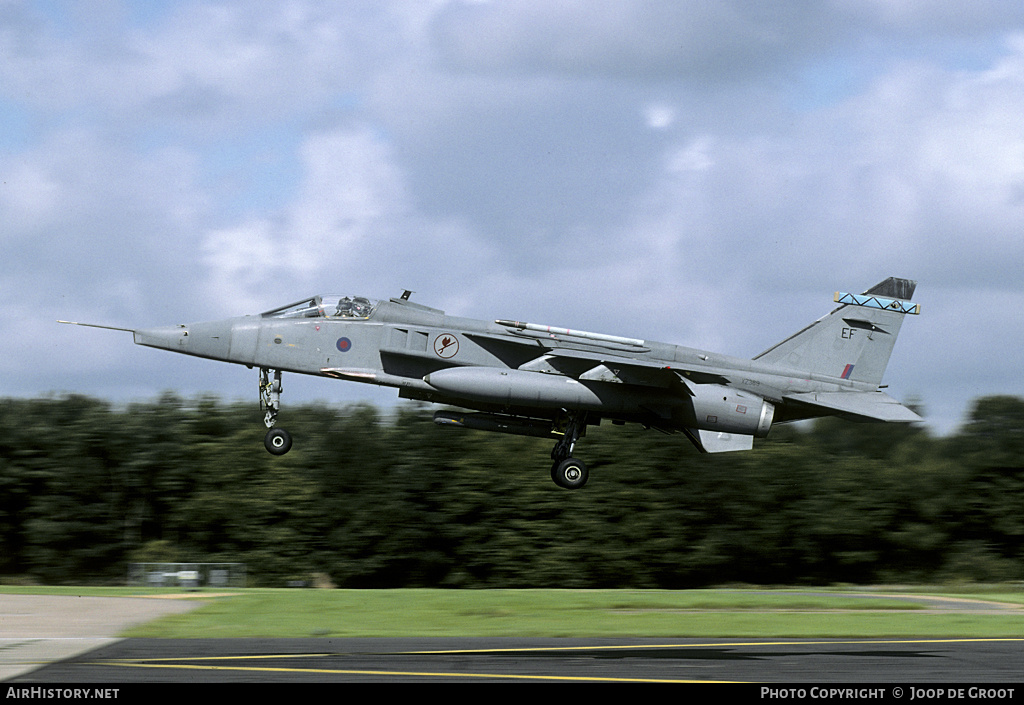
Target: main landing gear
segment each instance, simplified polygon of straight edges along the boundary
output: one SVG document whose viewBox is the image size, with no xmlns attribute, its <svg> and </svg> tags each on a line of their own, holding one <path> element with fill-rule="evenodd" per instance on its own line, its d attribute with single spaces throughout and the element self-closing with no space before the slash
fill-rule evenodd
<svg viewBox="0 0 1024 705">
<path fill-rule="evenodd" d="M 551 477 L 557 486 L 567 489 L 579 489 L 585 485 L 589 477 L 589 473 L 584 461 L 571 457 L 576 441 L 584 434 L 586 426 L 586 412 L 571 412 L 562 438 L 552 451 L 551 456 L 554 462 L 551 468 Z"/>
<path fill-rule="evenodd" d="M 260 368 L 260 386 L 261 408 L 265 410 L 264 422 L 268 429 L 264 442 L 267 451 L 274 455 L 284 455 L 292 448 L 292 437 L 286 430 L 274 427 L 280 408 L 280 395 L 282 390 L 281 371 L 277 370 L 272 371 L 266 368 Z M 273 372 L 273 376 L 271 380 L 271 372 Z"/>
</svg>

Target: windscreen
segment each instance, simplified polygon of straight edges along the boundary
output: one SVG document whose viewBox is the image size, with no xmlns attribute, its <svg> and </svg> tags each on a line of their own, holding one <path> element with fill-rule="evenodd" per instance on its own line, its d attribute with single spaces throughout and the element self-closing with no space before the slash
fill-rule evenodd
<svg viewBox="0 0 1024 705">
<path fill-rule="evenodd" d="M 323 295 L 313 297 L 276 309 L 263 313 L 262 317 L 285 318 L 333 318 L 355 320 L 367 320 L 372 316 L 377 306 L 377 302 L 364 297 L 340 295 Z"/>
</svg>

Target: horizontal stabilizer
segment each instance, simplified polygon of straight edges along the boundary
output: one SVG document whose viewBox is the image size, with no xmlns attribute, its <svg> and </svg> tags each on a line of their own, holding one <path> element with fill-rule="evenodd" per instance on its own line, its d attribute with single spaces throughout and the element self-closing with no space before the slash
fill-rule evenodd
<svg viewBox="0 0 1024 705">
<path fill-rule="evenodd" d="M 784 396 L 785 402 L 795 402 L 825 410 L 829 413 L 851 418 L 855 420 L 867 420 L 893 422 L 913 422 L 922 420 L 920 416 L 883 392 L 812 392 Z"/>
</svg>

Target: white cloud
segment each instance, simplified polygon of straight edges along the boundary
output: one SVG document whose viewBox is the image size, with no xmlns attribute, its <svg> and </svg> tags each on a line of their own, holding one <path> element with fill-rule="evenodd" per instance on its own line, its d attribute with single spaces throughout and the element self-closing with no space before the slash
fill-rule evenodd
<svg viewBox="0 0 1024 705">
<path fill-rule="evenodd" d="M 302 180 L 293 198 L 273 217 L 252 217 L 236 225 L 210 230 L 204 238 L 202 262 L 208 274 L 207 295 L 249 307 L 238 312 L 268 308 L 282 296 L 295 298 L 321 291 L 348 291 L 373 296 L 396 295 L 405 287 L 418 288 L 421 282 L 447 281 L 436 293 L 451 297 L 449 286 L 456 280 L 470 287 L 481 267 L 492 255 L 471 232 L 453 220 L 430 219 L 414 212 L 403 173 L 389 144 L 370 128 L 345 126 L 310 135 L 301 147 Z"/>
<path fill-rule="evenodd" d="M 273 224 L 265 219 L 255 219 L 240 225 L 212 230 L 205 237 L 200 250 L 200 262 L 206 271 L 203 288 L 206 296 L 226 303 L 234 314 L 258 310 L 264 303 L 257 290 L 266 282 L 273 281 L 273 271 L 279 264 L 283 248 L 275 237 Z"/>
<path fill-rule="evenodd" d="M 211 229 L 204 238 L 202 261 L 210 275 L 209 295 L 241 302 L 265 302 L 269 282 L 278 291 L 317 279 L 330 269 L 340 275 L 365 263 L 367 253 L 381 245 L 374 235 L 379 232 L 386 237 L 406 215 L 407 207 L 400 178 L 394 168 L 386 145 L 365 129 L 341 129 L 310 135 L 301 148 L 301 183 L 295 196 L 280 213 L 273 216 L 252 217 L 240 225 Z"/>
<path fill-rule="evenodd" d="M 671 126 L 676 121 L 676 111 L 670 106 L 659 104 L 650 104 L 644 108 L 644 112 L 646 123 L 650 129 L 661 130 Z"/>
</svg>

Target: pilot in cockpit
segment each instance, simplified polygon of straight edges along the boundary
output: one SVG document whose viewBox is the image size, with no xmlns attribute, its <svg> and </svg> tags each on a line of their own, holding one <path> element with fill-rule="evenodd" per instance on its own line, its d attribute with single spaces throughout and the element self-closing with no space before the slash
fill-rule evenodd
<svg viewBox="0 0 1024 705">
<path fill-rule="evenodd" d="M 373 305 L 369 300 L 362 297 L 346 297 L 339 300 L 335 315 L 345 318 L 368 318 L 373 310 Z"/>
</svg>

